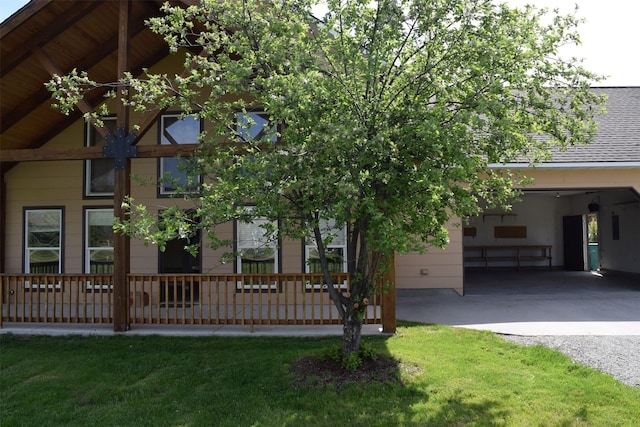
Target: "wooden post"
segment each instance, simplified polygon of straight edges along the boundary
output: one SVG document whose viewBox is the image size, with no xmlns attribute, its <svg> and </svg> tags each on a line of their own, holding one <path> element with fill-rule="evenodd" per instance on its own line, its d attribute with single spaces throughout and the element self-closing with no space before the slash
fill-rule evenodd
<svg viewBox="0 0 640 427">
<path fill-rule="evenodd" d="M 116 233 L 114 237 L 114 288 L 113 323 L 114 331 L 121 332 L 129 330 L 129 289 L 127 277 L 130 270 L 130 238 L 124 234 Z M 114 217 L 125 220 L 125 212 L 121 206 L 126 196 L 130 194 L 130 184 L 131 162 L 130 157 L 122 154 L 118 156 L 114 151 L 114 162 L 115 166 L 114 179 Z M 117 78 L 122 79 L 128 70 L 130 17 L 131 5 L 129 0 L 120 0 L 119 11 L 118 58 Z M 117 129 L 114 150 L 125 150 L 126 138 L 129 126 L 129 120 L 128 107 L 119 101 L 126 96 L 124 87 L 118 86 L 116 97 L 117 101 L 117 114 L 116 123 Z"/>
<path fill-rule="evenodd" d="M 0 273 L 5 273 L 5 260 L 6 254 L 5 250 L 6 246 L 6 207 L 7 205 L 6 200 L 6 187 L 4 171 L 0 169 Z M 0 327 L 1 325 L 1 318 L 0 320 Z M 0 318 L 2 317 L 0 312 Z"/>
<path fill-rule="evenodd" d="M 385 260 L 388 264 L 387 269 L 383 277 L 382 311 L 382 333 L 396 333 L 396 295 L 395 280 L 396 282 L 395 273 L 395 258 L 393 255 Z"/>
</svg>

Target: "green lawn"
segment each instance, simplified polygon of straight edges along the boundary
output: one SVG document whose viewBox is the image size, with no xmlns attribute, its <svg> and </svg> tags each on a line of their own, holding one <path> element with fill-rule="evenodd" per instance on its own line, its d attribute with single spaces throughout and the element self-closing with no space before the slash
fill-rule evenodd
<svg viewBox="0 0 640 427">
<path fill-rule="evenodd" d="M 2 426 L 263 426 L 501 426 L 637 426 L 640 419 L 640 389 L 621 384 L 609 376 L 574 363 L 560 353 L 541 347 L 522 347 L 485 332 L 437 326 L 402 324 L 398 335 L 391 337 L 365 337 L 367 345 L 398 359 L 401 383 L 350 384 L 342 388 L 294 388 L 288 366 L 291 361 L 339 345 L 340 338 L 188 337 L 183 338 L 126 336 L 108 337 L 37 337 L 1 336 L 0 413 Z"/>
</svg>

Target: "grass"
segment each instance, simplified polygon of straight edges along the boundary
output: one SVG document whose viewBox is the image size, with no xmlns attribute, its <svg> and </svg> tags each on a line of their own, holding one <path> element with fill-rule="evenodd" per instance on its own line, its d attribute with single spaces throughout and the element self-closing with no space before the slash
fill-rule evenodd
<svg viewBox="0 0 640 427">
<path fill-rule="evenodd" d="M 401 382 L 353 384 L 338 388 L 294 387 L 288 364 L 307 355 L 320 354 L 329 347 L 339 345 L 340 338 L 188 337 L 183 338 L 151 336 L 83 337 L 40 337 L 0 336 L 0 422 L 2 426 L 226 426 L 468 426 L 633 426 L 640 420 L 640 388 L 627 386 L 602 373 L 575 363 L 558 352 L 541 347 L 522 347 L 485 332 L 430 325 L 402 324 L 396 337 L 365 337 L 366 344 L 380 352 L 398 359 Z"/>
</svg>

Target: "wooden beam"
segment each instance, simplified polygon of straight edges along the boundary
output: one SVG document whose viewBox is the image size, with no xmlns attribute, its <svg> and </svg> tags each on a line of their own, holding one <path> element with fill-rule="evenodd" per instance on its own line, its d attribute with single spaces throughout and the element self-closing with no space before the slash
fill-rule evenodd
<svg viewBox="0 0 640 427">
<path fill-rule="evenodd" d="M 167 109 L 156 109 L 154 110 L 149 110 L 145 112 L 142 118 L 142 121 L 139 127 L 139 131 L 137 133 L 138 138 L 134 143 L 135 146 L 140 140 L 157 121 L 159 116 Z M 186 77 L 191 71 L 191 69 L 186 69 L 181 73 L 181 77 Z M 205 49 L 201 49 L 199 56 L 207 56 Z M 167 95 L 170 95 L 167 91 Z M 177 96 L 174 93 L 173 96 Z"/>
<path fill-rule="evenodd" d="M 55 23 L 50 24 L 40 31 L 33 32 L 30 37 L 25 40 L 21 40 L 21 44 L 20 48 L 15 50 L 4 57 L 0 66 L 0 79 L 12 70 L 24 60 L 30 56 L 33 49 L 37 47 L 44 41 L 53 40 L 66 30 L 73 26 L 75 22 L 90 13 L 94 9 L 102 3 L 99 1 L 92 1 L 88 2 L 70 3 L 71 10 L 63 15 L 56 19 Z M 37 2 L 46 5 L 49 1 L 45 2 Z"/>
<path fill-rule="evenodd" d="M 47 72 L 52 76 L 55 75 L 59 75 L 61 76 L 65 74 L 61 70 L 53 61 L 43 50 L 42 48 L 38 47 L 34 48 L 33 52 Z M 81 99 L 77 104 L 78 107 L 83 114 L 92 113 L 95 111 L 91 105 L 84 99 Z M 106 137 L 109 132 L 106 127 L 95 126 L 95 122 L 92 123 L 97 131 L 102 137 Z"/>
<path fill-rule="evenodd" d="M 100 159 L 104 157 L 103 152 L 103 147 L 85 147 L 81 148 L 59 149 L 38 148 L 30 149 L 2 150 L 2 162 L 10 162 L 43 161 L 76 160 L 83 160 Z M 159 158 L 164 157 L 187 156 L 191 155 L 200 145 L 198 144 L 184 144 L 180 145 L 142 145 L 138 146 L 138 158 Z"/>
<path fill-rule="evenodd" d="M 6 244 L 6 211 L 7 207 L 6 198 L 6 185 L 4 177 L 4 172 L 0 170 L 0 274 L 5 272 Z"/>
<path fill-rule="evenodd" d="M 39 106 L 43 103 L 50 101 L 51 97 L 50 93 L 42 86 L 37 91 L 29 95 L 28 100 L 12 111 L 4 115 L 2 121 L 0 121 L 0 133 L 12 127 L 16 123 L 24 118 L 25 115 Z M 76 69 L 83 70 L 90 70 L 97 64 L 112 53 L 117 51 L 118 39 L 116 36 L 101 44 L 99 48 L 94 49 L 92 53 L 85 57 L 81 61 L 74 64 Z M 142 68 L 154 64 L 169 53 L 166 46 L 156 52 L 153 52 L 142 61 L 141 64 L 131 71 L 135 75 L 141 72 Z M 96 105 L 104 101 L 103 96 L 109 89 L 105 87 L 99 87 L 85 94 L 85 100 L 90 104 Z M 44 52 L 44 45 L 34 45 L 30 47 L 30 51 L 25 49 L 22 59 L 32 55 L 36 49 Z M 146 29 L 143 20 L 134 24 L 132 34 L 137 34 Z M 61 72 L 57 72 L 54 74 L 63 75 L 68 74 L 57 67 L 54 68 Z M 98 4 L 102 2 L 96 1 L 85 3 Z M 114 72 L 112 80 L 116 81 L 116 75 Z M 2 67 L 6 67 L 5 66 L 3 57 Z"/>
<path fill-rule="evenodd" d="M 128 275 L 130 271 L 130 237 L 121 233 L 115 233 L 114 238 L 114 284 L 113 327 L 115 332 L 123 332 L 129 330 L 129 292 Z M 119 7 L 117 70 L 117 80 L 123 78 L 129 69 L 129 52 L 131 9 L 131 0 L 120 0 Z M 116 167 L 114 171 L 114 216 L 121 221 L 127 221 L 126 211 L 123 207 L 123 202 L 130 192 L 131 158 L 125 158 L 123 167 Z M 116 106 L 117 113 L 116 126 L 122 137 L 116 140 L 116 144 L 121 145 L 126 144 L 125 138 L 129 131 L 129 109 L 124 103 L 119 101 Z M 120 100 L 128 98 L 125 88 L 118 85 L 116 99 Z"/>
<path fill-rule="evenodd" d="M 16 28 L 25 22 L 25 21 L 52 2 L 54 0 L 40 0 L 36 2 L 31 2 L 25 6 L 11 19 L 3 22 L 0 28 L 0 39 L 3 38 Z"/>
</svg>

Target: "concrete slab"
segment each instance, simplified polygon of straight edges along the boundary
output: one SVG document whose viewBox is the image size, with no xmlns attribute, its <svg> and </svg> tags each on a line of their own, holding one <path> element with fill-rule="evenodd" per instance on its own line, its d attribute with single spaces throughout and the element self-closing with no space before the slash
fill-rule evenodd
<svg viewBox="0 0 640 427">
<path fill-rule="evenodd" d="M 397 319 L 493 331 L 504 334 L 525 335 L 640 335 L 640 282 L 631 278 L 598 275 L 588 272 L 533 271 L 474 271 L 466 274 L 464 298 L 449 290 L 397 290 Z"/>
<path fill-rule="evenodd" d="M 90 336 L 141 335 L 186 336 L 256 336 L 307 337 L 342 336 L 342 326 L 338 325 L 301 326 L 297 325 L 286 326 L 272 325 L 256 325 L 252 328 L 248 325 L 132 325 L 130 330 L 125 332 L 114 332 L 111 324 L 54 324 L 32 323 L 4 323 L 0 333 L 20 335 L 47 335 L 51 336 L 74 335 Z M 381 334 L 382 325 L 376 324 L 363 325 L 363 335 L 377 335 Z"/>
</svg>

